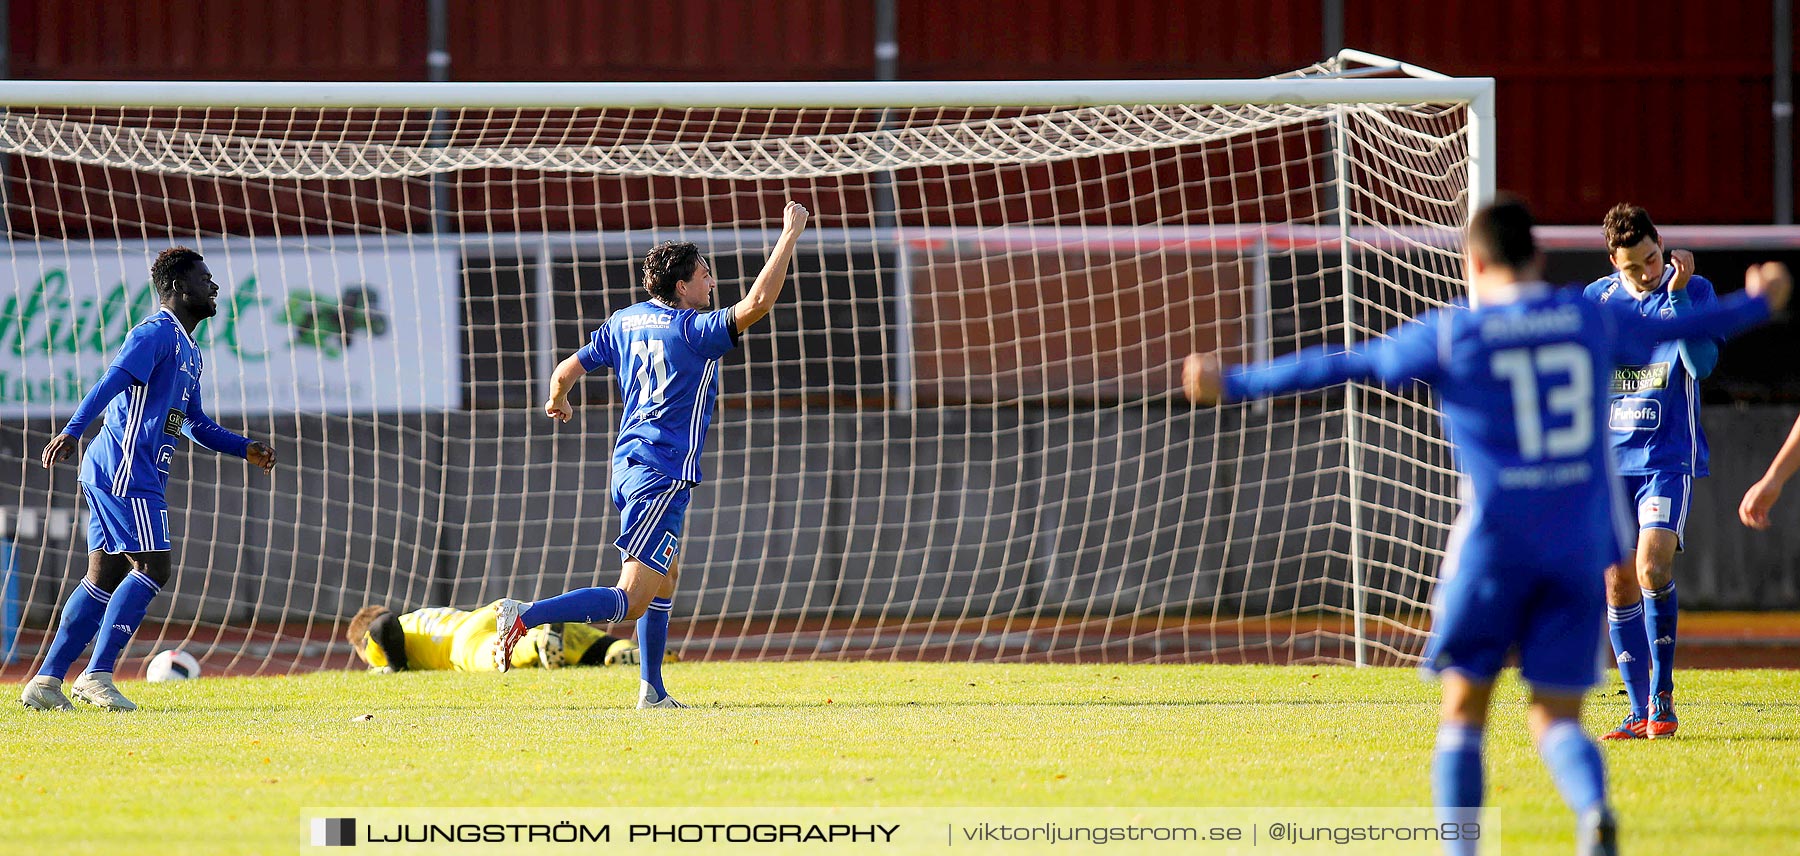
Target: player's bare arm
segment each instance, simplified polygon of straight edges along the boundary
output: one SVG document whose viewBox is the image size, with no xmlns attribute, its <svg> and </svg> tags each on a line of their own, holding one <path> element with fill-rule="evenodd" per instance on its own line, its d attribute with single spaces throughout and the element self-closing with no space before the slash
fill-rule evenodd
<svg viewBox="0 0 1800 856">
<path fill-rule="evenodd" d="M 768 314 L 784 287 L 787 274 L 799 237 L 806 225 L 809 215 L 807 209 L 798 202 L 788 202 L 785 208 L 783 230 L 771 255 L 746 296 L 734 308 L 734 319 L 739 332 L 746 331 Z"/>
<path fill-rule="evenodd" d="M 549 417 L 563 423 L 568 422 L 572 416 L 572 411 L 567 398 L 577 381 L 587 373 L 577 356 L 571 355 L 559 363 L 552 376 L 550 394 L 544 405 L 544 413 Z"/>
<path fill-rule="evenodd" d="M 1796 421 L 1786 440 L 1763 476 L 1747 490 L 1740 503 L 1738 511 L 1741 522 L 1748 527 L 1759 530 L 1767 530 L 1770 525 L 1769 513 L 1779 498 L 1786 483 L 1800 467 L 1800 419 Z"/>
<path fill-rule="evenodd" d="M 1740 502 L 1739 516 L 1743 525 L 1765 531 L 1770 525 L 1769 514 L 1787 482 L 1800 467 L 1800 420 L 1797 420 L 1789 435 L 1762 478 L 1750 487 Z M 1746 273 L 1746 290 L 1753 295 L 1766 295 L 1772 309 L 1778 311 L 1785 306 L 1792 289 L 1791 277 L 1785 266 L 1778 263 L 1767 263 L 1750 268 Z"/>
</svg>

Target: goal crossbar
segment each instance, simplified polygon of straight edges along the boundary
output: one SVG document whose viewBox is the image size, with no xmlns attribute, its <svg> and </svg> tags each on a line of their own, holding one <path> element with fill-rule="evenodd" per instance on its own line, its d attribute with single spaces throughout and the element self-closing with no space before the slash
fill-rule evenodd
<svg viewBox="0 0 1800 856">
<path fill-rule="evenodd" d="M 1481 103 L 1492 96 L 1494 78 L 1400 78 L 1390 79 L 1293 78 L 1257 80 L 1151 80 L 712 82 L 395 82 L 109 81 L 0 81 L 0 106 L 113 107 L 519 108 L 528 109 L 619 108 L 750 108 L 1079 106 L 1166 103 L 1254 104 L 1415 103 Z"/>
</svg>

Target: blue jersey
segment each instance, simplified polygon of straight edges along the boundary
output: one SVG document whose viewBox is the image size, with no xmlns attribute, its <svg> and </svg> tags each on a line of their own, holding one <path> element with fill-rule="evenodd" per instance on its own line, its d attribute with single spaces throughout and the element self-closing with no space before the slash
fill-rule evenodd
<svg viewBox="0 0 1800 856">
<path fill-rule="evenodd" d="M 218 427 L 204 412 L 199 388 L 204 363 L 194 341 L 178 319 L 165 308 L 139 324 L 129 334 L 111 367 L 129 374 L 132 383 L 105 406 L 103 430 L 87 450 L 81 466 L 81 483 L 118 497 L 163 498 L 173 455 L 183 436 L 194 437 L 213 449 L 243 457 L 250 441 Z"/>
<path fill-rule="evenodd" d="M 1708 474 L 1708 446 L 1700 424 L 1698 380 L 1710 372 L 1716 358 L 1718 343 L 1711 338 L 1684 342 L 1629 337 L 1619 343 L 1618 363 L 1610 381 L 1612 404 L 1608 422 L 1620 472 L 1629 475 L 1684 474 L 1700 477 Z M 1589 298 L 1645 317 L 1672 317 L 1717 303 L 1712 283 L 1696 274 L 1682 291 L 1670 291 L 1667 287 L 1675 272 L 1668 264 L 1658 288 L 1641 296 L 1616 273 L 1589 284 L 1584 291 Z M 1683 350 L 1706 350 L 1699 367 L 1691 357 L 1683 360 Z"/>
<path fill-rule="evenodd" d="M 625 408 L 613 457 L 615 471 L 634 461 L 673 479 L 702 482 L 700 460 L 720 386 L 719 360 L 735 346 L 738 337 L 732 308 L 710 312 L 675 309 L 652 299 L 614 313 L 576 354 L 583 368 L 590 372 L 604 365 L 614 370 Z"/>
<path fill-rule="evenodd" d="M 1334 385 L 1349 380 L 1369 380 L 1392 386 L 1420 380 L 1433 386 L 1465 481 L 1460 525 L 1475 533 L 1516 535 L 1518 556 L 1592 573 L 1625 556 L 1635 540 L 1604 433 L 1610 406 L 1605 390 L 1621 348 L 1650 340 L 1735 332 L 1768 317 L 1767 303 L 1740 297 L 1710 311 L 1675 317 L 1648 316 L 1588 300 L 1573 290 L 1554 291 L 1541 283 L 1522 286 L 1519 300 L 1467 310 L 1434 311 L 1391 331 L 1391 338 L 1367 342 L 1345 353 L 1313 348 L 1262 366 L 1234 368 L 1224 376 L 1227 398 L 1261 397 Z"/>
</svg>

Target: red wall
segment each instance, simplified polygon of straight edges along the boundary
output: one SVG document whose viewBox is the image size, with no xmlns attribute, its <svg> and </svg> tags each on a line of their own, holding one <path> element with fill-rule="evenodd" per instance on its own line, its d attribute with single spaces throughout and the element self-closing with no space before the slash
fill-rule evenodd
<svg viewBox="0 0 1800 856">
<path fill-rule="evenodd" d="M 1501 184 L 1528 194 L 1547 222 L 1597 224 L 1608 206 L 1628 199 L 1646 206 L 1659 221 L 1670 223 L 1769 222 L 1773 215 L 1771 3 L 1766 0 L 1659 0 L 1625 5 L 1527 0 L 1512 3 L 1452 2 L 1435 4 L 1440 14 L 1424 16 L 1401 9 L 1404 4 L 1354 3 L 1345 23 L 1347 43 L 1454 74 L 1497 77 Z"/>
<path fill-rule="evenodd" d="M 1531 197 L 1545 222 L 1592 224 L 1613 201 L 1636 200 L 1666 223 L 1765 223 L 1773 216 L 1770 3 L 1766 0 L 1645 0 L 1624 11 L 1600 0 L 1523 0 L 1507 3 L 1443 0 L 1425 4 L 1346 0 L 1345 42 L 1454 74 L 1496 76 L 1499 87 L 1500 184 Z M 873 4 L 859 0 L 664 0 L 511 0 L 501 3 L 452 0 L 450 30 L 453 77 L 460 80 L 861 79 L 872 73 Z M 897 0 L 900 75 L 911 79 L 1259 76 L 1307 65 L 1321 54 L 1320 0 Z M 425 0 L 283 4 L 279 14 L 252 0 L 12 0 L 9 70 L 20 78 L 423 79 L 426 74 Z"/>
</svg>

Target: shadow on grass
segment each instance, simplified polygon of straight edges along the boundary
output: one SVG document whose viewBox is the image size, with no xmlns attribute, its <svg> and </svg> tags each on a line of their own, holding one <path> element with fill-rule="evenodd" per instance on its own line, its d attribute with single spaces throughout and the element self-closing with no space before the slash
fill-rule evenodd
<svg viewBox="0 0 1800 856">
<path fill-rule="evenodd" d="M 1343 701 L 1307 699 L 1249 701 L 1242 699 L 1174 699 L 1023 701 L 971 698 L 958 700 L 926 701 L 891 700 L 807 701 L 766 701 L 698 703 L 690 709 L 706 711 L 749 710 L 827 710 L 843 709 L 888 710 L 956 708 L 979 708 L 1062 709 L 1103 707 L 1124 709 L 1173 707 L 1270 708 L 1314 708 L 1337 707 L 1373 708 L 1414 707 L 1428 704 L 1435 707 L 1435 702 L 1409 699 Z M 344 712 L 348 725 L 350 717 L 364 713 L 375 713 L 377 725 L 384 713 L 397 716 L 430 712 L 455 713 L 517 710 L 522 713 L 589 712 L 636 710 L 628 700 L 585 703 L 567 700 L 548 701 L 525 698 L 496 699 L 497 704 L 448 704 L 433 702 L 398 705 L 387 699 L 378 705 L 365 700 L 339 702 L 329 707 L 308 704 L 304 705 L 181 704 L 144 707 L 142 714 L 167 714 L 198 715 L 238 712 L 266 714 Z M 640 714 L 652 716 L 681 715 L 659 711 Z"/>
</svg>

